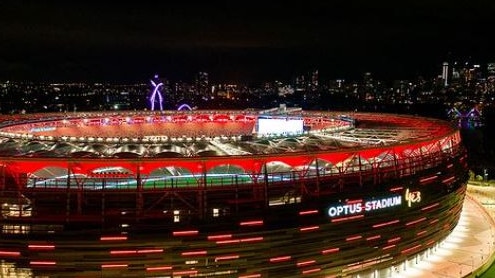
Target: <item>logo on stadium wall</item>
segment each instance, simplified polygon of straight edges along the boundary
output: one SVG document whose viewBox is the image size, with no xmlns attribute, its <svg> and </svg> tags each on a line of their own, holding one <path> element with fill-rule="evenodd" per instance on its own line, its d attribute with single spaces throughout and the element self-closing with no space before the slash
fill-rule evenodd
<svg viewBox="0 0 495 278">
<path fill-rule="evenodd" d="M 405 192 L 405 199 L 408 205 L 410 208 L 412 203 L 417 203 L 421 202 L 421 192 L 419 191 L 410 191 L 408 187 Z"/>
</svg>

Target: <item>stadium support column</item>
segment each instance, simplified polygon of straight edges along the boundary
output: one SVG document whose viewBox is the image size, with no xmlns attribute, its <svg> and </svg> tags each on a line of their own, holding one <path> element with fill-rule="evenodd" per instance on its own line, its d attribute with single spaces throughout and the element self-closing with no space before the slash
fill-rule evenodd
<svg viewBox="0 0 495 278">
<path fill-rule="evenodd" d="M 67 166 L 67 173 L 66 192 L 66 222 L 69 222 L 70 212 L 70 197 L 71 199 L 70 192 L 71 192 L 70 188 L 71 180 L 72 166 L 70 162 L 69 163 Z M 77 193 L 78 203 L 78 207 L 79 205 L 79 199 L 80 190 L 79 189 Z"/>
<path fill-rule="evenodd" d="M 206 194 L 207 182 L 207 172 L 206 165 L 205 161 L 201 160 L 199 167 L 201 170 L 202 176 L 199 187 L 197 195 L 198 211 L 198 216 L 200 219 L 204 219 L 206 213 L 205 211 L 207 208 Z"/>
<path fill-rule="evenodd" d="M 358 152 L 358 157 L 359 173 L 359 186 L 362 187 L 363 185 L 362 168 L 361 154 L 359 153 Z M 376 184 L 376 180 L 375 178 L 375 182 Z M 373 167 L 372 170 L 374 171 Z"/>
<path fill-rule="evenodd" d="M 316 194 L 319 198 L 320 190 L 320 172 L 319 174 L 320 170 L 319 167 L 318 158 L 315 158 L 316 177 Z"/>
<path fill-rule="evenodd" d="M 0 164 L 1 169 L 0 176 L 1 179 L 0 184 L 0 191 L 4 191 L 6 187 L 6 176 L 5 178 L 6 172 L 6 167 L 5 162 L 2 162 L 1 166 Z"/>
<path fill-rule="evenodd" d="M 339 187 L 339 192 L 343 192 L 344 188 L 344 180 L 343 173 L 344 175 L 343 171 L 344 173 L 343 165 L 342 165 L 338 167 L 339 175 L 338 185 Z"/>
<path fill-rule="evenodd" d="M 424 158 L 425 154 L 423 152 L 423 148 L 421 147 L 419 148 L 420 154 L 419 158 L 420 158 L 420 164 L 419 162 L 420 167 L 419 170 L 423 170 L 424 169 L 424 165 L 423 164 L 425 160 Z M 416 169 L 418 164 L 418 160 L 416 157 L 415 160 L 415 164 L 414 162 L 415 166 L 414 164 L 415 170 L 414 169 L 415 173 L 418 169 Z"/>
<path fill-rule="evenodd" d="M 399 164 L 397 154 L 394 148 L 393 152 L 394 164 L 394 176 L 397 180 L 399 177 Z"/>
<path fill-rule="evenodd" d="M 77 192 L 77 214 L 80 215 L 82 214 L 83 196 L 83 184 L 79 181 L 76 178 Z M 73 166 L 69 165 L 70 166 L 69 169 L 71 172 L 69 173 L 74 173 Z"/>
<path fill-rule="evenodd" d="M 136 175 L 137 193 L 136 208 L 137 212 L 136 213 L 137 219 L 140 219 L 141 215 L 142 217 L 144 203 L 143 196 L 143 187 L 140 169 L 141 169 L 140 163 L 138 163 L 136 167 Z"/>
<path fill-rule="evenodd" d="M 263 164 L 262 169 L 263 167 L 264 181 L 264 207 L 268 208 L 269 207 L 268 192 L 268 173 L 266 160 Z"/>
<path fill-rule="evenodd" d="M 451 155 L 454 155 L 455 154 L 454 150 L 454 146 L 459 146 L 455 144 L 454 140 L 454 136 L 451 136 L 449 139 L 449 143 L 450 143 L 449 147 L 449 151 Z M 440 144 L 440 150 L 442 150 L 442 146 Z"/>
</svg>

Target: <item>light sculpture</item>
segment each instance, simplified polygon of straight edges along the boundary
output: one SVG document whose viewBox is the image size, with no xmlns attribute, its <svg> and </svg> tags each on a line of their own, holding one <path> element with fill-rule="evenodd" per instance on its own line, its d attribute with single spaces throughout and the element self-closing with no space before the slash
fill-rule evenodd
<svg viewBox="0 0 495 278">
<path fill-rule="evenodd" d="M 158 75 L 156 75 L 155 74 L 154 79 L 150 80 L 153 87 L 152 92 L 150 96 L 150 103 L 151 107 L 150 108 L 152 111 L 156 109 L 155 108 L 156 97 L 158 94 L 158 102 L 160 110 L 161 111 L 163 111 L 163 97 L 160 90 L 163 86 L 163 82 L 159 82 L 158 77 Z"/>
</svg>

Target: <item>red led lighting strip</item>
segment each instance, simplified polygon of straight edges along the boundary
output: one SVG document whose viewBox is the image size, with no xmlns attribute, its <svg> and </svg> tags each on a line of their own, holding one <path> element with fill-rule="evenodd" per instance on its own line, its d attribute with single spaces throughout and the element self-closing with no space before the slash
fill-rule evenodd
<svg viewBox="0 0 495 278">
<path fill-rule="evenodd" d="M 175 231 L 173 232 L 173 236 L 187 236 L 198 235 L 199 233 L 199 231 L 195 230 L 190 230 L 188 231 Z"/>
<path fill-rule="evenodd" d="M 101 239 L 99 240 L 104 241 L 114 241 L 127 240 L 127 236 L 103 236 L 99 238 Z"/>
<path fill-rule="evenodd" d="M 254 221 L 250 221 L 240 222 L 240 226 L 252 226 L 263 225 L 263 220 L 252 220 Z"/>
<path fill-rule="evenodd" d="M 159 271 L 172 270 L 172 266 L 156 266 L 154 267 L 147 267 L 146 270 L 149 271 Z"/>
</svg>

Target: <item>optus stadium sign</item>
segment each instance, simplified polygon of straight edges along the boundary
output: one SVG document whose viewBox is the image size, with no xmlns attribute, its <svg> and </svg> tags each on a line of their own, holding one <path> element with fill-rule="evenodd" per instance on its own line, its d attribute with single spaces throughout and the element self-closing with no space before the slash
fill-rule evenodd
<svg viewBox="0 0 495 278">
<path fill-rule="evenodd" d="M 332 218 L 335 217 L 347 216 L 361 213 L 366 212 L 370 212 L 377 211 L 389 208 L 401 206 L 405 203 L 410 207 L 412 202 L 420 202 L 420 192 L 410 192 L 409 189 L 406 191 L 405 202 L 403 196 L 399 195 L 393 195 L 387 196 L 380 198 L 376 198 L 365 200 L 359 200 L 349 201 L 344 204 L 339 204 L 330 206 L 327 210 L 327 215 Z"/>
</svg>

